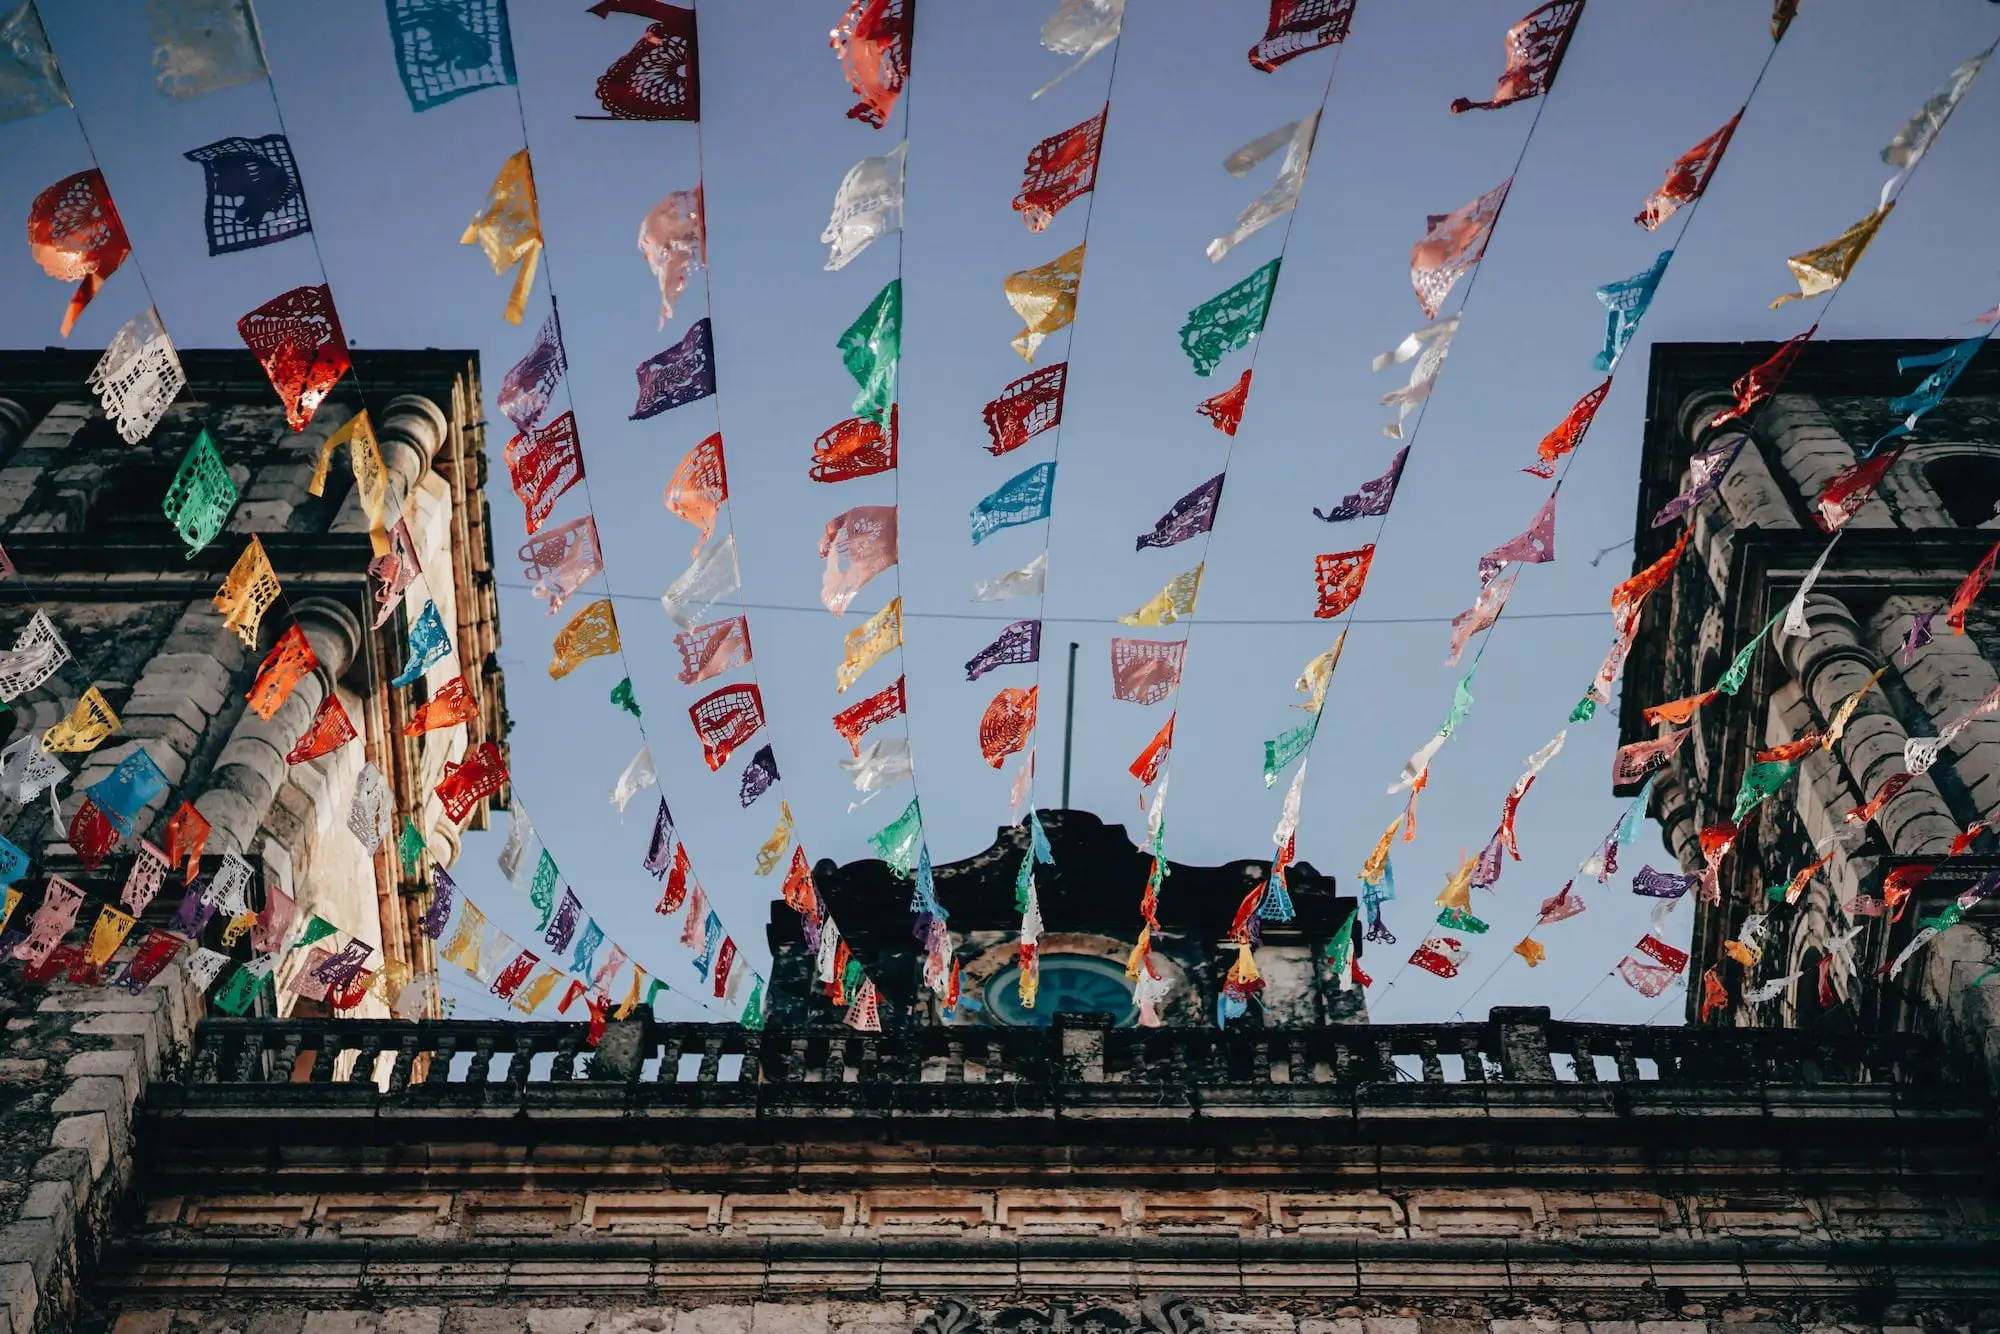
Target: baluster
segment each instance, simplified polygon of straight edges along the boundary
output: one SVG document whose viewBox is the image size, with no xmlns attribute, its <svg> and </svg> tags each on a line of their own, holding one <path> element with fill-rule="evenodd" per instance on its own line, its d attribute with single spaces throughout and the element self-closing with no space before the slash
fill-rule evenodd
<svg viewBox="0 0 2000 1334">
<path fill-rule="evenodd" d="M 836 1036 L 828 1039 L 822 1071 L 822 1082 L 839 1083 L 845 1082 L 847 1063 L 846 1059 L 847 1047 L 846 1040 Z"/>
<path fill-rule="evenodd" d="M 305 1041 L 303 1031 L 292 1029 L 283 1033 L 269 1069 L 263 1074 L 267 1082 L 288 1082 L 292 1079 L 297 1060 Z M 261 1037 L 247 1039 L 256 1042 L 257 1046 L 262 1047 Z"/>
<path fill-rule="evenodd" d="M 197 1046 L 195 1058 L 191 1066 L 190 1083 L 215 1084 L 219 1080 L 220 1051 L 221 1041 L 204 1027 L 197 1030 L 196 1040 Z"/>
<path fill-rule="evenodd" d="M 996 1083 L 1005 1082 L 1012 1073 L 1007 1067 L 1003 1057 L 1003 1047 L 998 1039 L 989 1037 L 985 1042 L 982 1057 L 982 1081 L 988 1083 Z"/>
<path fill-rule="evenodd" d="M 574 1082 L 577 1056 L 581 1048 L 581 1038 L 572 1032 L 559 1038 L 556 1045 L 556 1055 L 551 1068 L 551 1081 Z"/>
<path fill-rule="evenodd" d="M 1632 1038 L 1626 1036 L 1620 1036 L 1614 1039 L 1614 1062 L 1620 1082 L 1635 1083 L 1640 1082 L 1641 1076 L 1637 1065 Z"/>
<path fill-rule="evenodd" d="M 456 1052 L 456 1036 L 447 1030 L 438 1034 L 424 1083 L 442 1085 L 449 1083 L 451 1068 Z"/>
<path fill-rule="evenodd" d="M 1147 1058 L 1148 1036 L 1141 1032 L 1132 1035 L 1133 1039 L 1130 1048 L 1130 1060 L 1124 1078 L 1124 1082 L 1137 1083 L 1149 1082 L 1153 1077 L 1149 1068 Z"/>
<path fill-rule="evenodd" d="M 521 1033 L 516 1036 L 509 1066 L 507 1083 L 517 1091 L 523 1090 L 530 1080 L 532 1063 L 537 1053 L 537 1042 L 531 1034 Z"/>
<path fill-rule="evenodd" d="M 1427 1035 L 1420 1040 L 1420 1056 L 1423 1083 L 1444 1083 L 1443 1070 L 1438 1050 L 1439 1045 L 1436 1037 Z"/>
<path fill-rule="evenodd" d="M 1380 1081 L 1394 1082 L 1400 1079 L 1400 1069 L 1396 1064 L 1391 1040 L 1385 1037 L 1376 1039 L 1375 1044 Z"/>
<path fill-rule="evenodd" d="M 482 1033 L 475 1036 L 473 1057 L 467 1072 L 466 1082 L 470 1084 L 483 1084 L 490 1081 L 492 1060 L 497 1045 L 495 1036 L 490 1033 Z"/>
<path fill-rule="evenodd" d="M 679 1081 L 681 1057 L 685 1041 L 685 1031 L 677 1027 L 666 1032 L 664 1037 L 659 1075 L 659 1082 L 672 1084 Z"/>
<path fill-rule="evenodd" d="M 374 1083 L 374 1075 L 377 1059 L 382 1049 L 382 1036 L 371 1028 L 364 1034 L 359 1047 L 359 1052 L 354 1068 L 350 1073 L 349 1082 Z"/>
<path fill-rule="evenodd" d="M 881 1082 L 884 1078 L 882 1055 L 879 1045 L 879 1039 L 873 1035 L 865 1035 L 860 1039 L 861 1053 L 858 1065 L 858 1078 L 860 1082 L 872 1084 Z"/>
<path fill-rule="evenodd" d="M 947 1040 L 944 1081 L 950 1083 L 964 1083 L 965 1077 L 964 1043 L 956 1037 Z"/>
<path fill-rule="evenodd" d="M 400 1093 L 408 1087 L 412 1074 L 420 1040 L 415 1033 L 409 1033 L 402 1036 L 397 1057 L 390 1075 L 389 1092 Z"/>
<path fill-rule="evenodd" d="M 1309 1057 L 1307 1044 L 1302 1036 L 1293 1036 L 1289 1042 L 1287 1060 L 1287 1078 L 1289 1083 L 1298 1084 L 1313 1082 L 1313 1072 Z"/>
<path fill-rule="evenodd" d="M 235 1082 L 258 1082 L 263 1077 L 262 1065 L 265 1031 L 261 1028 L 253 1028 L 242 1034 L 235 1067 Z"/>
<path fill-rule="evenodd" d="M 1464 1067 L 1464 1079 L 1468 1082 L 1486 1082 L 1485 1061 L 1480 1051 L 1479 1036 L 1477 1032 L 1466 1030 L 1457 1034 Z"/>
<path fill-rule="evenodd" d="M 735 1032 L 739 1035 L 742 1049 L 742 1061 L 739 1069 L 738 1082 L 753 1085 L 760 1083 L 761 1054 L 765 1035 L 738 1028 Z"/>
<path fill-rule="evenodd" d="M 1578 1031 L 1574 1037 L 1572 1045 L 1576 1079 L 1579 1083 L 1596 1084 L 1599 1080 L 1588 1036 Z"/>
<path fill-rule="evenodd" d="M 329 1024 L 314 1035 L 316 1054 L 309 1076 L 310 1081 L 316 1083 L 332 1082 L 337 1061 L 345 1047 L 345 1041 L 338 1028 Z"/>
<path fill-rule="evenodd" d="M 704 1038 L 703 1053 L 697 1073 L 697 1082 L 704 1084 L 713 1084 L 718 1081 L 723 1039 L 722 1034 L 710 1034 Z"/>
<path fill-rule="evenodd" d="M 1266 1085 L 1274 1083 L 1271 1055 L 1271 1042 L 1261 1034 L 1253 1039 L 1250 1050 L 1251 1059 L 1250 1080 L 1253 1084 Z"/>
<path fill-rule="evenodd" d="M 803 1035 L 789 1038 L 784 1051 L 782 1082 L 789 1084 L 805 1083 L 807 1066 L 807 1052 L 808 1040 Z"/>
</svg>

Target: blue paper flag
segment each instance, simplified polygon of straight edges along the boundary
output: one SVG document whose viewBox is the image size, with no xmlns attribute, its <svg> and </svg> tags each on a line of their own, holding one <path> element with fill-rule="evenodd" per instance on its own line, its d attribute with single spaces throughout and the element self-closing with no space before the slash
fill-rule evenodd
<svg viewBox="0 0 2000 1334">
<path fill-rule="evenodd" d="M 86 789 L 88 795 L 123 836 L 130 837 L 137 816 L 148 803 L 166 791 L 168 780 L 143 746 L 124 759 L 105 777 Z"/>
<path fill-rule="evenodd" d="M 422 112 L 478 89 L 515 84 L 516 78 L 505 0 L 387 0 L 387 13 L 400 76 L 414 112 Z"/>
<path fill-rule="evenodd" d="M 402 672 L 390 681 L 393 687 L 402 687 L 413 683 L 431 666 L 445 658 L 451 651 L 449 636 L 441 615 L 434 601 L 427 599 L 419 616 L 410 626 L 408 634 L 408 660 Z"/>
<path fill-rule="evenodd" d="M 976 545 L 995 532 L 1008 527 L 1023 525 L 1047 519 L 1051 511 L 1055 462 L 1051 461 L 1038 464 L 1017 475 L 977 504 L 971 512 L 971 541 Z"/>
<path fill-rule="evenodd" d="M 605 932 L 591 917 L 576 942 L 568 972 L 588 979 L 593 970 L 595 950 L 605 941 Z"/>
<path fill-rule="evenodd" d="M 1915 369 L 1930 367 L 1937 368 L 1909 394 L 1891 400 L 1888 406 L 1892 412 L 1907 414 L 1906 420 L 1891 429 L 1869 447 L 1863 457 L 1871 456 L 1887 441 L 1911 434 L 1920 418 L 1941 404 L 1952 386 L 1992 336 L 1990 330 L 1985 334 L 1964 340 L 1931 354 L 1900 358 L 1897 363 L 1898 372 L 1905 374 Z"/>
<path fill-rule="evenodd" d="M 1597 288 L 1596 297 L 1607 309 L 1605 346 L 1592 363 L 1597 370 L 1609 373 L 1614 370 L 1645 314 L 1673 255 L 1673 250 L 1662 251 L 1648 269 L 1630 278 Z"/>
</svg>

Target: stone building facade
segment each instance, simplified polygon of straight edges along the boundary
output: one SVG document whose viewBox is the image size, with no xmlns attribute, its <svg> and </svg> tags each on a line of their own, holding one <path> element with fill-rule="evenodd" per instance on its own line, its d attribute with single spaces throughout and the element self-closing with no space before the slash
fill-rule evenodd
<svg viewBox="0 0 2000 1334">
<path fill-rule="evenodd" d="M 86 385 L 95 352 L 0 353 L 0 542 L 17 573 L 0 580 L 0 644 L 10 645 L 33 613 L 45 611 L 67 644 L 73 659 L 0 718 L 8 742 L 39 735 L 94 684 L 120 718 L 120 729 L 87 756 L 62 793 L 67 802 L 143 743 L 171 786 L 142 811 L 133 836 L 166 847 L 165 821 L 185 798 L 211 823 L 204 868 L 235 852 L 258 868 L 252 908 L 270 884 L 376 952 L 373 957 L 429 972 L 431 943 L 419 929 L 430 864 L 449 866 L 460 838 L 431 789 L 469 740 L 505 739 L 477 360 L 469 352 L 362 353 L 304 432 L 292 432 L 263 372 L 248 351 L 182 352 L 190 385 L 147 438 L 127 445 Z M 323 441 L 366 406 L 388 470 L 389 505 L 406 519 L 425 573 L 379 630 L 370 578 L 370 529 L 343 450 L 320 497 L 307 493 Z M 204 427 L 211 433 L 240 496 L 220 536 L 192 557 L 161 507 L 180 462 Z M 114 904 L 137 842 L 91 873 L 82 871 L 44 801 L 8 811 L 7 834 L 44 865 Z M 263 542 L 284 590 L 250 647 L 228 628 L 211 601 L 251 533 Z M 246 693 L 267 651 L 295 620 L 320 662 L 267 722 L 247 706 Z M 407 626 L 427 597 L 439 605 L 457 652 L 411 688 L 390 688 L 406 654 Z M 401 732 L 412 711 L 462 666 L 481 707 L 479 722 L 410 738 Z M 323 758 L 292 766 L 284 758 L 330 690 L 336 693 L 360 737 Z M 396 824 L 372 854 L 346 824 L 364 762 L 386 777 Z M 415 819 L 426 843 L 421 864 L 401 865 L 394 845 L 405 814 Z M 142 920 L 166 922 L 180 906 L 181 877 L 172 875 Z M 260 1008 L 303 1005 L 286 985 L 302 951 L 287 959 Z M 220 948 L 219 919 L 201 943 Z M 387 1013 L 373 996 L 361 1012 Z"/>
<path fill-rule="evenodd" d="M 1121 1027 L 1138 1021 L 1125 971 L 1141 925 L 1140 906 L 1153 861 L 1124 828 L 1077 809 L 1038 812 L 1055 862 L 1036 867 L 1035 878 L 1044 929 L 1039 945 L 1040 997 L 1032 1009 L 1019 1005 L 1019 909 L 1016 877 L 1031 848 L 1027 823 L 999 830 L 989 849 L 934 869 L 936 895 L 945 908 L 964 1001 L 947 1020 L 936 993 L 923 986 L 924 942 L 913 937 L 910 881 L 878 859 L 839 865 L 827 858 L 814 867 L 814 879 L 851 947 L 877 982 L 885 1026 L 948 1024 L 966 1028 L 1045 1026 L 1061 1011 L 1109 1013 Z M 1235 1024 L 1279 1028 L 1366 1022 L 1365 992 L 1358 984 L 1344 989 L 1327 958 L 1328 945 L 1359 908 L 1354 899 L 1337 897 L 1335 879 L 1299 862 L 1284 872 L 1294 915 L 1287 922 L 1259 921 L 1256 958 L 1264 986 Z M 1153 939 L 1153 962 L 1172 989 L 1158 1009 L 1163 1026 L 1214 1025 L 1217 999 L 1237 949 L 1227 943 L 1238 908 L 1270 873 L 1271 861 L 1245 859 L 1210 868 L 1169 862 L 1157 909 L 1162 929 Z M 823 1001 L 798 916 L 779 902 L 773 905 L 768 931 L 774 957 L 770 1009 L 780 1022 L 838 1023 L 844 1010 Z"/>
<path fill-rule="evenodd" d="M 2000 359 L 1980 356 L 1919 428 L 1877 492 L 1846 525 L 1805 603 L 1806 634 L 1768 637 L 1739 692 L 1704 705 L 1680 754 L 1658 775 L 1650 808 L 1685 872 L 1702 870 L 1701 830 L 1726 822 L 1755 752 L 1830 726 L 1842 703 L 1881 671 L 1879 686 L 1862 696 L 1837 747 L 1805 756 L 1791 781 L 1747 822 L 1721 869 L 1719 903 L 1697 903 L 1692 968 L 1719 967 L 1730 997 L 1722 1024 L 1940 1033 L 2000 1072 L 2000 987 L 1972 985 L 1997 957 L 1993 902 L 1975 909 L 1965 925 L 1937 937 L 1896 980 L 1877 975 L 1928 918 L 1997 865 L 1995 835 L 1982 832 L 1963 856 L 1947 857 L 1960 830 L 2000 808 L 2000 713 L 1976 717 L 1930 768 L 1865 824 L 1845 819 L 1905 769 L 1905 741 L 1933 736 L 2000 684 L 2000 598 L 1974 604 L 1959 635 L 1938 615 L 1931 643 L 1902 652 L 1914 618 L 1941 610 L 2000 535 Z M 1671 583 L 1650 601 L 1624 675 L 1620 720 L 1624 744 L 1664 734 L 1642 711 L 1708 689 L 1768 622 L 1785 610 L 1829 540 L 1812 516 L 1823 487 L 1899 419 L 1886 405 L 1923 374 L 1898 374 L 1897 358 L 1933 351 L 1936 345 L 1878 341 L 1809 342 L 1776 398 L 1744 423 L 1711 425 L 1737 377 L 1775 351 L 1774 345 L 1686 344 L 1654 347 L 1639 495 L 1635 566 L 1650 563 L 1670 547 L 1679 526 L 1649 527 L 1652 516 L 1687 485 L 1689 455 L 1742 439 L 1746 443 L 1716 494 L 1694 511 L 1692 542 Z M 1936 866 L 1898 917 L 1871 912 L 1892 869 L 1919 864 Z M 1723 951 L 1754 912 L 1769 915 L 1761 959 L 1747 967 Z M 1835 854 L 1790 908 L 1769 897 L 1826 852 Z M 1802 977 L 1772 1000 L 1749 1001 L 1744 991 L 1797 972 Z M 1856 926 L 1861 934 L 1847 952 L 1829 946 Z M 1698 1018 L 1703 987 L 1690 987 L 1690 1020 Z"/>
</svg>

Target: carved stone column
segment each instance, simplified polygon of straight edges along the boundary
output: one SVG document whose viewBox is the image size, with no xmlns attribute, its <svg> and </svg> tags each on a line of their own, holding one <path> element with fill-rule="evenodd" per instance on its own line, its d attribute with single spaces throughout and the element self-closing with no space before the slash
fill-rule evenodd
<svg viewBox="0 0 2000 1334">
<path fill-rule="evenodd" d="M 353 662 L 363 638 L 360 622 L 345 607 L 326 598 L 305 598 L 292 608 L 321 666 L 300 680 L 290 696 L 268 721 L 246 709 L 223 746 L 205 792 L 194 803 L 212 825 L 211 851 L 247 853 L 289 771 L 285 756 L 337 681 Z"/>
<path fill-rule="evenodd" d="M 31 415 L 23 405 L 11 399 L 0 397 L 0 450 L 12 449 L 26 437 L 33 423 Z"/>
<path fill-rule="evenodd" d="M 424 396 L 405 394 L 392 399 L 383 410 L 377 429 L 378 439 L 390 477 L 389 494 L 397 501 L 407 498 L 420 481 L 447 437 L 449 422 L 445 413 L 435 402 Z"/>
<path fill-rule="evenodd" d="M 1814 593 L 1806 602 L 1807 635 L 1778 639 L 1779 658 L 1813 702 L 1822 720 L 1831 716 L 1846 698 L 1864 687 L 1882 662 L 1845 604 L 1832 596 Z M 1853 805 L 1863 804 L 1890 776 L 1904 771 L 1903 746 L 1909 735 L 1878 690 L 1862 697 L 1837 748 L 1853 789 Z M 1958 826 L 1930 778 L 1922 775 L 1884 810 L 1876 822 L 1894 852 L 1911 855 L 1946 852 Z M 1839 793 L 1821 793 L 1830 808 L 1845 798 Z"/>
</svg>

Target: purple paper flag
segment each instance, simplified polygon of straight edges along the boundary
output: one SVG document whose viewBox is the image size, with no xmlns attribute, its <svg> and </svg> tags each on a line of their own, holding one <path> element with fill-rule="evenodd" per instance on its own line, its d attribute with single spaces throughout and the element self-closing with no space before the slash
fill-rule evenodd
<svg viewBox="0 0 2000 1334">
<path fill-rule="evenodd" d="M 742 774 L 740 783 L 739 798 L 741 807 L 747 808 L 773 786 L 780 778 L 773 747 L 767 743 L 754 754 Z"/>
<path fill-rule="evenodd" d="M 435 941 L 442 936 L 452 911 L 456 888 L 454 880 L 444 869 L 433 866 L 433 899 L 422 920 L 422 928 L 426 935 Z"/>
<path fill-rule="evenodd" d="M 638 398 L 631 420 L 647 419 L 666 411 L 713 395 L 717 391 L 710 319 L 705 317 L 694 324 L 680 342 L 636 367 Z"/>
<path fill-rule="evenodd" d="M 1041 630 L 1041 620 L 1018 621 L 1007 626 L 992 643 L 982 649 L 966 663 L 967 681 L 973 681 L 1001 666 L 1038 662 Z"/>
<path fill-rule="evenodd" d="M 1223 487 L 1224 475 L 1219 474 L 1179 500 L 1157 522 L 1152 532 L 1136 538 L 1136 550 L 1142 550 L 1148 547 L 1167 548 L 1206 532 L 1212 528 Z"/>
<path fill-rule="evenodd" d="M 1906 668 L 1912 664 L 1916 650 L 1932 642 L 1933 636 L 1932 622 L 1945 608 L 1939 608 L 1915 615 L 1901 646 L 1901 662 Z"/>
<path fill-rule="evenodd" d="M 642 868 L 655 876 L 656 880 L 664 879 L 672 867 L 672 851 L 675 839 L 675 825 L 666 801 L 662 796 Z"/>
<path fill-rule="evenodd" d="M 339 951 L 325 958 L 313 972 L 313 978 L 333 989 L 345 990 L 352 986 L 373 953 L 373 947 L 359 940 L 352 940 Z"/>
<path fill-rule="evenodd" d="M 564 894 L 551 923 L 545 934 L 545 941 L 554 952 L 561 953 L 568 949 L 575 931 L 581 907 L 580 899 L 565 885 Z"/>
<path fill-rule="evenodd" d="M 498 395 L 498 404 L 503 414 L 513 422 L 518 432 L 524 433 L 536 424 L 548 407 L 555 389 L 566 373 L 566 361 L 557 314 L 553 309 L 538 331 L 535 343 L 526 356 L 505 374 Z"/>
<path fill-rule="evenodd" d="M 1689 481 L 1687 489 L 1667 503 L 1652 519 L 1650 527 L 1657 528 L 1673 521 L 1716 494 L 1722 481 L 1743 449 L 1748 437 L 1740 435 L 1733 440 L 1691 456 L 1688 463 Z"/>
<path fill-rule="evenodd" d="M 1326 513 L 1314 508 L 1315 516 L 1328 523 L 1345 521 L 1365 516 L 1382 516 L 1389 512 L 1409 450 L 1407 445 L 1396 454 L 1388 470 L 1380 477 L 1364 483 L 1356 493 L 1345 496 L 1339 505 Z"/>
<path fill-rule="evenodd" d="M 1657 871 L 1648 864 L 1635 874 L 1632 886 L 1632 892 L 1639 895 L 1665 899 L 1677 899 L 1686 894 L 1700 877 L 1693 875 L 1681 875 Z"/>
</svg>

